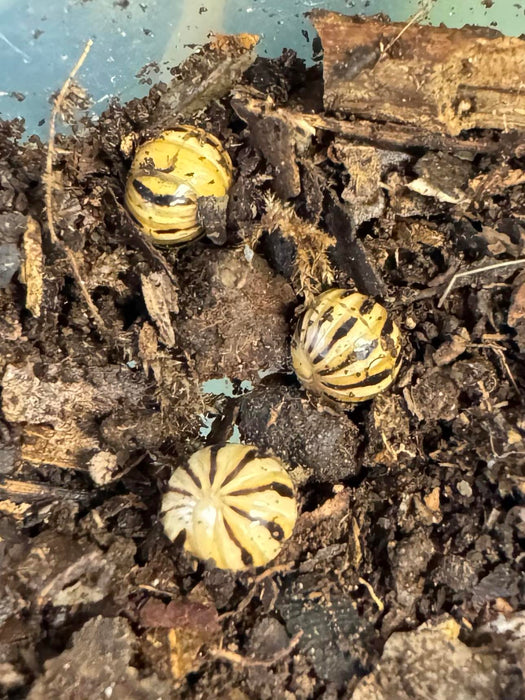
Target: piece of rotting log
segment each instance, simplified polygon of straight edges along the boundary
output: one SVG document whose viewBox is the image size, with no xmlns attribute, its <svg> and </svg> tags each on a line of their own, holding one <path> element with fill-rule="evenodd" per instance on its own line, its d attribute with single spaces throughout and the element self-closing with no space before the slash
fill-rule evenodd
<svg viewBox="0 0 525 700">
<path fill-rule="evenodd" d="M 389 22 L 382 16 L 366 18 L 315 9 L 309 15 L 323 45 L 324 109 L 371 120 L 413 125 L 429 131 L 456 135 L 465 130 L 476 128 L 498 129 L 504 131 L 525 130 L 525 39 L 507 36 L 488 28 L 466 26 L 461 29 L 450 29 L 444 26 L 409 25 Z"/>
</svg>

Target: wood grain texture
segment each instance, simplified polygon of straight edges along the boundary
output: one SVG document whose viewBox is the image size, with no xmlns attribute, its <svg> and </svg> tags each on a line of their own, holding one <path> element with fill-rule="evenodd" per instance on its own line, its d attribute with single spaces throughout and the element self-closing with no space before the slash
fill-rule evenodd
<svg viewBox="0 0 525 700">
<path fill-rule="evenodd" d="M 414 125 L 432 131 L 457 135 L 463 130 L 478 128 L 492 128 L 504 130 L 525 130 L 525 91 L 523 85 L 525 70 L 525 41 L 516 37 L 508 37 L 487 28 L 465 27 L 460 30 L 414 24 L 408 27 L 402 23 L 391 23 L 380 17 L 362 18 L 320 10 L 311 12 L 309 16 L 320 37 L 324 51 L 324 109 L 355 115 L 367 119 Z"/>
</svg>

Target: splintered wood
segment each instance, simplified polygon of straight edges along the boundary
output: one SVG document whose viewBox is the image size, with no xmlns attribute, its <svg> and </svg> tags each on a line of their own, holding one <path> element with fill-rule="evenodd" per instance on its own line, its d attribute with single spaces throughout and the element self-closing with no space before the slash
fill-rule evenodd
<svg viewBox="0 0 525 700">
<path fill-rule="evenodd" d="M 165 126 L 169 127 L 184 117 L 187 117 L 204 108 L 214 100 L 218 100 L 229 92 L 256 58 L 255 47 L 259 39 L 258 35 L 247 34 L 229 35 L 217 34 L 212 37 L 212 42 L 191 55 L 181 66 L 159 102 L 157 108 L 151 116 L 151 124 L 158 128 Z"/>
<path fill-rule="evenodd" d="M 525 41 L 517 37 L 509 37 L 487 28 L 465 27 L 461 29 L 384 22 L 375 17 L 369 19 L 320 10 L 309 13 L 323 45 L 324 105 L 327 110 L 353 114 L 366 119 L 414 125 L 431 131 L 457 135 L 463 130 L 477 128 L 493 128 L 505 130 L 525 130 L 525 91 L 522 84 L 525 71 Z"/>
<path fill-rule="evenodd" d="M 21 278 L 26 286 L 26 307 L 34 317 L 40 317 L 43 295 L 43 271 L 44 265 L 42 249 L 42 241 L 41 228 L 38 222 L 31 217 L 28 217 L 27 225 L 23 239 L 24 259 L 22 270 Z"/>
</svg>

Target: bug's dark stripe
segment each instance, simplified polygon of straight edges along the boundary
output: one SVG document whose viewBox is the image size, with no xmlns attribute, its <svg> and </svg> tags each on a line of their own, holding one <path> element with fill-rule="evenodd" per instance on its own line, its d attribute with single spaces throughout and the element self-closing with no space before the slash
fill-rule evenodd
<svg viewBox="0 0 525 700">
<path fill-rule="evenodd" d="M 252 516 L 249 512 L 232 505 L 229 505 L 229 508 L 235 512 L 242 517 L 246 518 L 252 522 L 259 521 L 259 518 L 257 517 Z"/>
<path fill-rule="evenodd" d="M 323 382 L 323 385 L 327 387 L 339 390 L 363 388 L 375 385 L 381 383 L 385 379 L 392 375 L 392 369 L 387 369 L 375 375 L 372 375 L 359 382 L 350 384 L 334 384 Z"/>
<path fill-rule="evenodd" d="M 360 308 L 359 307 L 359 312 L 364 315 L 369 313 L 372 310 L 376 303 L 374 299 L 368 298 L 367 298 L 362 304 Z"/>
<path fill-rule="evenodd" d="M 319 336 L 318 327 L 316 327 L 313 332 L 312 335 L 310 342 L 306 350 L 308 354 L 310 354 L 315 346 L 318 340 Z"/>
<path fill-rule="evenodd" d="M 239 549 L 241 553 L 241 558 L 243 562 L 246 566 L 250 566 L 253 562 L 253 558 L 249 552 L 242 546 L 237 538 L 225 517 L 223 521 L 227 533 L 229 537 L 232 541 Z"/>
<path fill-rule="evenodd" d="M 317 355 L 311 360 L 314 365 L 319 363 L 320 362 L 325 358 L 327 350 L 326 348 L 323 348 L 319 354 Z"/>
<path fill-rule="evenodd" d="M 179 487 L 171 487 L 171 485 L 168 489 L 169 492 L 175 493 L 181 495 L 192 497 L 192 494 L 188 491 Z"/>
<path fill-rule="evenodd" d="M 253 516 L 248 512 L 234 506 L 230 505 L 229 507 L 235 512 L 242 517 L 246 518 L 252 522 L 256 522 L 263 526 L 268 530 L 272 537 L 278 541 L 284 540 L 284 532 L 281 526 L 275 522 L 269 521 L 263 518 Z"/>
<path fill-rule="evenodd" d="M 286 485 L 279 482 L 271 482 L 271 483 L 255 487 L 241 489 L 228 493 L 228 497 L 233 496 L 239 496 L 250 495 L 256 493 L 261 493 L 268 490 L 272 490 L 282 497 L 292 498 L 294 497 L 293 490 Z"/>
<path fill-rule="evenodd" d="M 197 488 L 202 489 L 202 485 L 200 480 L 198 476 L 194 473 L 191 467 L 187 461 L 183 466 L 184 471 L 188 474 L 197 487 Z"/>
<path fill-rule="evenodd" d="M 333 314 L 334 310 L 334 306 L 333 305 L 329 307 L 328 307 L 319 319 L 318 323 L 321 325 L 332 319 Z"/>
<path fill-rule="evenodd" d="M 192 228 L 194 224 L 190 224 L 188 227 L 184 228 L 179 227 L 174 229 L 164 229 L 157 231 L 156 230 L 156 235 L 161 237 L 164 235 L 168 234 L 172 234 L 181 232 L 182 233 L 188 229 L 186 228 Z"/>
<path fill-rule="evenodd" d="M 189 504 L 185 503 L 183 504 L 177 504 L 166 509 L 161 510 L 160 515 L 161 517 L 174 510 L 183 509 L 187 509 Z"/>
<path fill-rule="evenodd" d="M 204 139 L 207 144 L 213 146 L 211 147 L 217 148 L 217 139 L 214 137 L 207 134 L 206 134 Z"/>
<path fill-rule="evenodd" d="M 312 338 L 307 349 L 307 353 L 310 354 L 317 343 L 318 342 L 322 326 L 333 318 L 334 306 L 329 306 L 325 311 L 318 319 L 314 321 L 315 332 L 313 333 Z"/>
<path fill-rule="evenodd" d="M 136 179 L 134 179 L 132 184 L 135 189 L 142 198 L 147 201 L 158 206 L 164 207 L 168 207 L 174 204 L 181 205 L 191 204 L 192 200 L 186 197 L 183 197 L 179 194 L 168 194 L 160 195 L 156 194 L 149 188 L 140 181 Z"/>
<path fill-rule="evenodd" d="M 166 174 L 172 173 L 174 169 L 173 165 L 170 164 L 168 167 L 164 168 L 155 167 L 155 171 L 158 172 Z"/>
<path fill-rule="evenodd" d="M 217 470 L 217 454 L 221 447 L 221 445 L 213 445 L 210 449 L 210 471 L 209 475 L 210 485 L 213 485 L 215 478 Z"/>
<path fill-rule="evenodd" d="M 341 362 L 335 366 L 320 371 L 317 373 L 321 376 L 327 376 L 335 373 L 344 369 L 350 365 L 354 360 L 350 358 L 354 351 L 349 352 Z M 318 361 L 317 358 L 314 361 L 314 365 Z"/>
<path fill-rule="evenodd" d="M 279 482 L 272 482 L 270 485 L 272 489 L 277 492 L 280 496 L 284 497 L 293 498 L 294 496 L 293 490 L 288 486 Z"/>
<path fill-rule="evenodd" d="M 249 462 L 256 458 L 257 454 L 257 449 L 250 449 L 244 456 L 236 466 L 233 470 L 231 470 L 222 483 L 222 486 L 225 486 L 238 476 L 238 475 L 246 466 Z"/>
<path fill-rule="evenodd" d="M 305 325 L 306 318 L 309 312 L 305 311 L 298 320 L 295 333 L 296 337 L 301 337 L 305 331 L 306 330 Z"/>
<path fill-rule="evenodd" d="M 323 350 L 325 356 L 333 347 L 338 341 L 347 335 L 359 319 L 356 317 L 351 317 L 340 326 L 338 327 L 327 346 Z"/>
<path fill-rule="evenodd" d="M 393 323 L 391 318 L 387 317 L 381 332 L 381 336 L 385 336 L 390 335 L 393 329 Z"/>
<path fill-rule="evenodd" d="M 340 299 L 343 299 L 353 295 L 355 292 L 349 290 L 346 290 L 340 295 Z"/>
</svg>

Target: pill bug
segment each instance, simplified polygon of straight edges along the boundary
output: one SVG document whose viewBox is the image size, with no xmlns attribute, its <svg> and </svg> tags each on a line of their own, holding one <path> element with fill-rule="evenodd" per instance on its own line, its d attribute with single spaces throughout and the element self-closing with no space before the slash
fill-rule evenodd
<svg viewBox="0 0 525 700">
<path fill-rule="evenodd" d="M 297 376 L 303 385 L 313 393 L 343 403 L 353 403 L 367 400 L 384 390 L 394 381 L 400 366 L 401 336 L 398 327 L 389 316 L 387 310 L 372 298 L 344 289 L 331 289 L 316 297 L 300 318 L 291 342 L 292 361 Z"/>
<path fill-rule="evenodd" d="M 167 536 L 173 541 L 185 530 L 185 549 L 201 560 L 213 560 L 218 568 L 236 570 L 264 565 L 276 556 L 285 540 L 291 535 L 298 514 L 293 485 L 284 465 L 275 457 L 263 454 L 254 445 L 224 444 L 204 448 L 193 454 L 188 462 L 174 471 L 169 481 L 168 490 L 162 501 L 161 519 Z"/>
<path fill-rule="evenodd" d="M 142 144 L 137 150 L 130 169 L 125 188 L 125 202 L 128 210 L 141 230 L 159 245 L 171 245 L 185 243 L 199 237 L 202 231 L 197 218 L 197 198 L 203 196 L 222 196 L 228 193 L 232 181 L 233 167 L 230 157 L 216 137 L 195 126 L 180 125 Z"/>
</svg>

